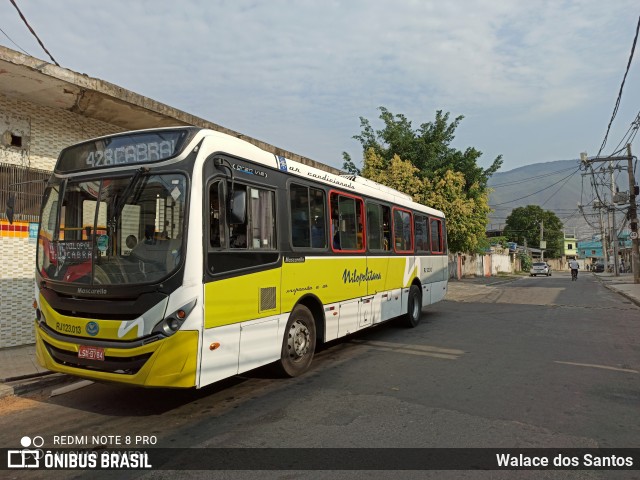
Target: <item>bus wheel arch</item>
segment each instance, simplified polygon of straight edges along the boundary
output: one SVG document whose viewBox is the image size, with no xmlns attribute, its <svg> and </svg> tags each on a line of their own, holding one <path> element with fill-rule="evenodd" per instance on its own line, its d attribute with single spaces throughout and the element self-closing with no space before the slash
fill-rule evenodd
<svg viewBox="0 0 640 480">
<path fill-rule="evenodd" d="M 303 305 L 307 307 L 311 313 L 314 319 L 316 332 L 316 338 L 317 344 L 323 343 L 325 335 L 325 323 L 324 308 L 322 303 L 315 295 L 308 294 L 300 299 L 296 306 Z"/>
<path fill-rule="evenodd" d="M 315 352 L 316 342 L 316 323 L 313 315 L 310 309 L 304 303 L 298 303 L 293 309 L 290 314 L 285 328 L 283 334 L 281 350 L 281 357 L 277 364 L 278 369 L 283 376 L 292 377 L 296 377 L 307 371 L 312 361 Z"/>
</svg>

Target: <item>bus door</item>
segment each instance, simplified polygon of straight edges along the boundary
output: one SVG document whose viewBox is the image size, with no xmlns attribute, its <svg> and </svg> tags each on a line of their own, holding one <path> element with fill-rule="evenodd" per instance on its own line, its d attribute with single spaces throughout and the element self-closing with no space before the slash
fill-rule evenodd
<svg viewBox="0 0 640 480">
<path fill-rule="evenodd" d="M 281 282 L 280 256 L 276 246 L 275 189 L 255 186 L 236 180 L 233 184 L 225 177 L 215 177 L 206 184 L 207 197 L 204 201 L 205 215 L 203 222 L 205 226 L 204 325 L 201 361 L 201 382 L 205 384 L 278 359 L 280 355 L 280 343 L 278 339 L 279 316 L 281 312 L 279 291 Z M 231 196 L 236 196 L 233 209 L 229 206 Z"/>
</svg>

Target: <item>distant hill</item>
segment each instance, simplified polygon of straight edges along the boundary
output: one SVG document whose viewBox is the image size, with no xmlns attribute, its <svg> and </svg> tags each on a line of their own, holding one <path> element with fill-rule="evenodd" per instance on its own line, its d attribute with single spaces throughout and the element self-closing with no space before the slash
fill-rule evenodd
<svg viewBox="0 0 640 480">
<path fill-rule="evenodd" d="M 584 191 L 582 173 L 579 169 L 579 160 L 560 160 L 521 167 L 505 172 L 499 172 L 493 175 L 488 184 L 493 191 L 490 195 L 490 204 L 494 211 L 490 216 L 488 228 L 493 229 L 498 229 L 504 226 L 506 219 L 514 208 L 530 205 L 539 205 L 542 209 L 552 211 L 558 216 L 565 226 L 565 233 L 575 233 L 579 239 L 589 239 L 595 232 L 586 222 L 578 209 L 578 202 L 588 203 L 592 196 L 591 186 L 588 178 L 584 178 Z"/>
</svg>

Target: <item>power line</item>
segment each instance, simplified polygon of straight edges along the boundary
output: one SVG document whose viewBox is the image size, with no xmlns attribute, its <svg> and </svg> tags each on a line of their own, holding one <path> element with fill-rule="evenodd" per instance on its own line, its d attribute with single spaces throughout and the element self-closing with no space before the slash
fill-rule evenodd
<svg viewBox="0 0 640 480">
<path fill-rule="evenodd" d="M 640 126 L 640 111 L 638 113 L 625 134 L 622 139 L 615 148 L 611 156 L 615 156 L 626 150 L 626 145 L 632 143 L 635 137 Z"/>
<path fill-rule="evenodd" d="M 571 170 L 575 167 L 572 166 L 567 168 L 556 171 L 538 175 L 537 176 L 529 177 L 518 180 L 498 184 L 488 185 L 492 189 L 526 182 L 530 180 L 538 179 L 550 176 L 567 171 Z"/>
<path fill-rule="evenodd" d="M 570 179 L 576 172 L 578 171 L 574 172 L 566 178 L 565 182 L 550 196 L 549 196 L 545 202 L 540 205 L 540 207 L 542 207 L 548 203 L 550 199 L 554 197 L 566 184 Z M 578 168 L 579 172 L 580 168 Z"/>
<path fill-rule="evenodd" d="M 579 171 L 580 171 L 580 167 L 578 167 L 569 175 L 550 185 L 531 194 L 508 201 L 492 205 L 488 205 L 492 208 L 502 205 L 513 203 L 520 200 L 533 196 L 556 185 L 561 182 L 569 178 Z"/>
<path fill-rule="evenodd" d="M 6 38 L 14 45 L 20 50 L 26 54 L 30 56 L 31 56 L 26 50 L 21 47 L 1 28 L 0 27 L 0 32 L 5 35 Z"/>
<path fill-rule="evenodd" d="M 61 67 L 58 63 L 53 57 L 44 45 L 43 43 L 28 22 L 24 16 L 15 2 L 15 0 L 9 0 L 13 5 L 17 11 L 19 15 L 27 27 L 37 40 L 40 45 L 50 58 L 56 66 Z"/>
<path fill-rule="evenodd" d="M 618 109 L 620 104 L 623 89 L 626 79 L 628 73 L 630 68 L 633 57 L 636 44 L 638 38 L 638 34 L 640 30 L 640 17 L 639 17 L 635 35 L 626 69 L 620 88 L 616 102 L 614 108 L 611 119 L 608 125 L 607 130 L 603 142 L 597 155 L 599 157 L 606 144 L 609 132 L 612 124 L 617 114 Z"/>
</svg>

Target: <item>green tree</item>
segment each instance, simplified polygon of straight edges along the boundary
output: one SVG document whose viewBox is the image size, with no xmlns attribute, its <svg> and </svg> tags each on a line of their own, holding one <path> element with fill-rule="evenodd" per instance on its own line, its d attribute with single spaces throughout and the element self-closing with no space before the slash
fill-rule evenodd
<svg viewBox="0 0 640 480">
<path fill-rule="evenodd" d="M 501 156 L 497 157 L 489 168 L 483 169 L 476 164 L 482 153 L 473 148 L 468 148 L 463 152 L 450 147 L 455 131 L 464 116 L 459 116 L 453 122 L 449 122 L 449 113 L 436 112 L 435 121 L 424 123 L 414 130 L 410 121 L 403 115 L 394 115 L 385 108 L 380 107 L 383 128 L 375 131 L 367 119 L 360 117 L 361 133 L 352 137 L 360 141 L 363 148 L 363 161 L 362 176 L 392 187 L 412 196 L 416 202 L 435 207 L 443 211 L 447 218 L 448 243 L 451 251 L 476 251 L 485 237 L 486 222 L 489 211 L 487 181 L 502 165 Z M 344 168 L 352 174 L 357 170 L 350 156 L 344 153 Z"/>
<path fill-rule="evenodd" d="M 564 236 L 562 229 L 563 225 L 559 218 L 552 211 L 547 211 L 536 205 L 529 205 L 524 207 L 519 207 L 513 210 L 506 220 L 505 228 L 503 233 L 512 241 L 516 242 L 520 245 L 524 245 L 525 239 L 528 246 L 534 248 L 539 248 L 541 238 L 541 229 L 546 243 L 546 249 L 545 256 L 552 258 L 557 258 L 561 256 Z"/>
<path fill-rule="evenodd" d="M 489 212 L 488 201 L 488 195 L 475 194 L 471 196 L 464 195 L 465 179 L 461 172 L 446 171 L 441 178 L 432 180 L 428 178 L 422 178 L 417 167 L 395 155 L 389 164 L 375 152 L 373 148 L 369 148 L 365 154 L 362 176 L 411 195 L 414 201 L 437 208 L 445 213 L 449 250 L 454 251 L 476 251 L 481 249 L 485 233 L 486 219 Z"/>
<path fill-rule="evenodd" d="M 361 173 L 351 158 L 351 157 L 347 152 L 343 152 L 343 170 L 351 174 L 360 175 Z"/>
<path fill-rule="evenodd" d="M 449 114 L 438 110 L 434 121 L 421 124 L 419 128 L 414 130 L 410 121 L 402 114 L 394 115 L 384 107 L 380 107 L 380 118 L 384 124 L 384 128 L 375 131 L 367 119 L 360 117 L 361 133 L 352 137 L 361 143 L 364 154 L 370 147 L 382 158 L 385 164 L 389 164 L 395 155 L 415 166 L 423 177 L 433 179 L 442 177 L 447 170 L 463 173 L 465 180 L 465 192 L 475 188 L 486 189 L 488 179 L 502 166 L 502 156 L 496 157 L 490 167 L 485 170 L 476 164 L 482 153 L 474 148 L 468 148 L 463 152 L 449 146 L 455 137 L 454 133 L 464 116 L 460 115 L 453 121 L 449 123 Z"/>
</svg>

